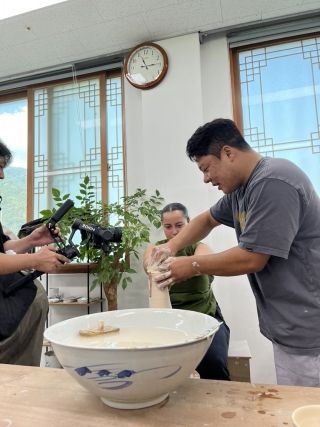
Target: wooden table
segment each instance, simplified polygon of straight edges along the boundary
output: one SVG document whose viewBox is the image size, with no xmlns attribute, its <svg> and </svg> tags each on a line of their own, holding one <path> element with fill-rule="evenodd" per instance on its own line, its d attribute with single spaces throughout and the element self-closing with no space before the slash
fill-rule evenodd
<svg viewBox="0 0 320 427">
<path fill-rule="evenodd" d="M 103 404 L 100 399 L 90 394 L 62 369 L 28 367 L 9 365 L 0 365 L 0 427 L 48 427 L 52 426 L 63 427 L 78 426 L 82 427 L 143 426 L 165 427 L 180 426 L 251 427 L 275 427 L 292 426 L 291 414 L 294 409 L 305 404 L 320 404 L 320 390 L 315 388 L 292 387 L 272 385 L 258 385 L 240 382 L 230 382 L 190 379 L 186 380 L 176 391 L 171 393 L 168 401 L 153 407 L 136 410 L 120 410 L 111 408 Z"/>
</svg>

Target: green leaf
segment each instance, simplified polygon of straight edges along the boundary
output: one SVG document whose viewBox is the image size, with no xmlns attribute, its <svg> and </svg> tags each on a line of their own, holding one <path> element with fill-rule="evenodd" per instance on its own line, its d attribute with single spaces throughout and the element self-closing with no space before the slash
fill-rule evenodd
<svg viewBox="0 0 320 427">
<path fill-rule="evenodd" d="M 60 197 L 60 191 L 58 189 L 54 188 L 53 187 L 51 191 L 54 198 L 55 197 Z"/>
<path fill-rule="evenodd" d="M 47 218 L 51 217 L 53 213 L 52 212 L 52 211 L 47 209 L 45 210 L 40 211 L 40 213 L 43 218 Z"/>
</svg>

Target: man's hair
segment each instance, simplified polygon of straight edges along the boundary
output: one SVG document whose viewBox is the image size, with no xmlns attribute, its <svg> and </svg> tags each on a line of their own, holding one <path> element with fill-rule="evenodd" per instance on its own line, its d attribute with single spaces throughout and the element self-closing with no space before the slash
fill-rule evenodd
<svg viewBox="0 0 320 427">
<path fill-rule="evenodd" d="M 5 165 L 5 167 L 9 165 L 12 159 L 12 154 L 11 152 L 8 148 L 3 142 L 0 138 L 0 157 L 4 158 L 5 162 L 4 167 Z"/>
<path fill-rule="evenodd" d="M 189 217 L 187 208 L 182 204 L 177 202 L 175 203 L 171 203 L 166 205 L 161 211 L 161 222 L 163 219 L 163 214 L 168 212 L 177 211 L 181 211 L 189 223 Z"/>
<path fill-rule="evenodd" d="M 244 139 L 236 125 L 232 120 L 219 118 L 205 124 L 197 129 L 187 143 L 186 151 L 189 158 L 194 161 L 203 156 L 210 154 L 220 159 L 221 150 L 226 145 L 239 149 L 241 151 L 246 151 L 251 149 L 250 145 Z"/>
</svg>

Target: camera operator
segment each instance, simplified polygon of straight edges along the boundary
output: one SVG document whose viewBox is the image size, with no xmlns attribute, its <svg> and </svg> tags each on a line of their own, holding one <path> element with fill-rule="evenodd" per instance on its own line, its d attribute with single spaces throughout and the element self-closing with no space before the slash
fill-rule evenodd
<svg viewBox="0 0 320 427">
<path fill-rule="evenodd" d="M 45 246 L 35 253 L 26 253 L 32 248 L 46 245 L 55 241 L 45 225 L 34 230 L 30 235 L 18 240 L 12 240 L 4 234 L 0 222 L 0 363 L 36 366 L 40 365 L 43 335 L 48 309 L 47 296 L 40 281 L 30 279 L 24 280 L 22 285 L 12 291 L 8 291 L 10 285 L 23 277 L 21 271 L 30 269 L 34 269 L 43 272 L 54 272 L 59 265 L 70 261 L 64 256 L 57 253 L 53 247 Z M 0 179 L 4 179 L 4 169 L 12 159 L 12 153 L 0 139 Z M 54 233 L 59 234 L 58 227 Z"/>
</svg>

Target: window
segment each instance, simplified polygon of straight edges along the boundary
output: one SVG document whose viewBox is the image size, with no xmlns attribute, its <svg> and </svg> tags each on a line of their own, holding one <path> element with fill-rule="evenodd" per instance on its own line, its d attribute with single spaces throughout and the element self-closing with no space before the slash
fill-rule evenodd
<svg viewBox="0 0 320 427">
<path fill-rule="evenodd" d="M 286 158 L 294 162 L 308 174 L 320 195 L 320 37 L 314 36 L 309 36 L 304 38 L 293 39 L 234 49 L 232 53 L 236 72 L 235 83 L 236 104 L 240 108 L 235 113 L 236 121 L 242 122 L 244 137 L 251 146 L 263 155 Z"/>
<path fill-rule="evenodd" d="M 79 190 L 79 184 L 87 174 L 95 188 L 97 200 L 112 202 L 118 201 L 125 194 L 124 181 L 124 162 L 122 126 L 122 85 L 120 72 L 105 72 L 76 79 L 28 88 L 27 96 L 21 100 L 7 101 L 0 97 L 0 120 L 10 128 L 8 135 L 2 134 L 0 136 L 13 152 L 15 160 L 12 169 L 16 169 L 20 160 L 20 152 L 24 143 L 24 159 L 28 158 L 28 163 L 24 163 L 24 179 L 14 183 L 10 191 L 16 201 L 14 209 L 11 199 L 6 201 L 8 216 L 15 220 L 19 226 L 14 228 L 16 232 L 24 221 L 39 217 L 39 212 L 43 209 L 52 207 L 51 188 L 55 187 L 60 189 L 62 193 L 70 193 L 71 200 Z M 23 180 L 26 197 L 16 197 L 16 192 Z M 16 121 L 8 121 L 6 114 L 10 114 L 16 117 Z M 8 170 L 6 182 L 7 189 L 10 169 Z M 23 212 L 22 216 L 17 217 L 17 212 Z M 3 196 L 4 184 L 0 191 Z M 26 181 L 27 167 L 28 171 L 27 186 Z M 26 216 L 26 200 L 28 200 Z M 27 149 L 27 135 L 29 136 Z M 14 149 L 19 145 L 19 150 Z"/>
</svg>

